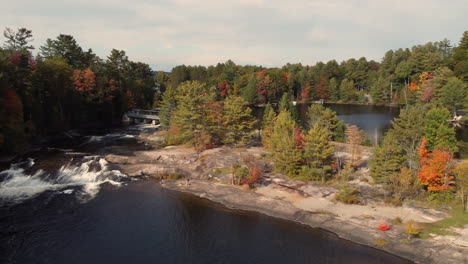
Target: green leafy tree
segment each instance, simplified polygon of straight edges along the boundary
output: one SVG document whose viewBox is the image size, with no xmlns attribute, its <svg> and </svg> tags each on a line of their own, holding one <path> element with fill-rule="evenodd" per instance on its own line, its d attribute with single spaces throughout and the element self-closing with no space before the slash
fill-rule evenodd
<svg viewBox="0 0 468 264">
<path fill-rule="evenodd" d="M 35 71 L 32 77 L 33 85 L 37 90 L 37 95 L 43 103 L 42 107 L 44 111 L 44 121 L 47 125 L 45 128 L 50 132 L 56 132 L 68 128 L 69 114 L 73 113 L 72 110 L 72 105 L 66 103 L 64 99 L 68 97 L 73 89 L 72 79 L 73 73 L 73 68 L 62 59 L 57 57 L 58 58 L 48 59 L 38 63 Z"/>
<path fill-rule="evenodd" d="M 331 165 L 333 161 L 334 148 L 330 141 L 331 139 L 331 134 L 327 128 L 323 127 L 317 122 L 308 132 L 304 139 L 304 152 L 305 170 L 307 174 L 311 174 L 313 178 L 322 180 L 324 183 L 326 179 L 330 174 L 331 170 Z"/>
<path fill-rule="evenodd" d="M 424 135 L 427 140 L 427 148 L 430 150 L 441 149 L 445 149 L 450 151 L 454 153 L 458 151 L 455 129 L 452 126 L 449 121 L 451 118 L 451 114 L 447 109 L 443 108 L 433 108 L 426 113 L 425 122 L 423 127 Z"/>
<path fill-rule="evenodd" d="M 222 120 L 223 128 L 226 130 L 225 135 L 222 141 L 227 144 L 234 143 L 239 145 L 245 144 L 248 137 L 249 137 L 254 125 L 254 120 L 251 114 L 251 109 L 247 106 L 247 102 L 241 96 L 230 95 L 225 99 L 222 114 Z"/>
</svg>

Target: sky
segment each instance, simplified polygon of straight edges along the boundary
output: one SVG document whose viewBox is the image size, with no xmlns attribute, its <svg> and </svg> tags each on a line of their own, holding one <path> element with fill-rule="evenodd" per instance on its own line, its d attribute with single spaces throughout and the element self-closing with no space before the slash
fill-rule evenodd
<svg viewBox="0 0 468 264">
<path fill-rule="evenodd" d="M 453 44 L 458 43 L 464 31 L 468 30 L 468 0 L 239 0 L 235 1 L 227 0 L 71 0 L 0 0 L 0 27 L 20 28 L 25 27 L 33 31 L 36 53 L 47 38 L 54 38 L 60 34 L 71 34 L 86 51 L 89 47 L 102 58 L 108 56 L 112 48 L 126 51 L 130 60 L 148 63 L 155 70 L 168 70 L 177 65 L 212 65 L 230 59 L 241 65 L 249 64 L 275 67 L 290 63 L 314 64 L 319 61 L 338 60 L 363 57 L 380 61 L 387 50 L 409 47 L 446 38 Z"/>
</svg>

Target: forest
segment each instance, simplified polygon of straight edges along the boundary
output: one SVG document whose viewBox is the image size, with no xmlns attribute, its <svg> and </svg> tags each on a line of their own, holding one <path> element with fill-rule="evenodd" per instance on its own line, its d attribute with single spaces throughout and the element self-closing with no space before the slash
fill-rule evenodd
<svg viewBox="0 0 468 264">
<path fill-rule="evenodd" d="M 25 148 L 34 140 L 45 136 L 57 134 L 72 129 L 92 127 L 106 127 L 119 125 L 124 112 L 132 108 L 148 108 L 152 105 L 156 85 L 153 71 L 148 64 L 131 61 L 124 51 L 113 49 L 107 58 L 103 59 L 94 54 L 91 49 L 83 50 L 76 41 L 73 36 L 61 34 L 54 39 L 48 39 L 35 55 L 33 55 L 34 48 L 30 43 L 33 36 L 31 30 L 22 27 L 16 31 L 7 28 L 4 32 L 5 41 L 3 48 L 0 48 L 0 153 L 9 153 L 16 152 Z"/>
<path fill-rule="evenodd" d="M 334 60 L 309 66 L 289 63 L 280 68 L 268 68 L 252 65 L 240 66 L 230 60 L 213 66 L 175 66 L 171 72 L 155 71 L 146 63 L 130 61 L 125 51 L 113 49 L 105 59 L 100 58 L 90 49 L 84 50 L 72 36 L 62 34 L 53 39 L 48 39 L 34 55 L 35 48 L 30 44 L 33 36 L 30 30 L 22 27 L 16 31 L 7 28 L 4 32 L 5 41 L 0 53 L 0 153 L 10 153 L 21 150 L 36 138 L 59 133 L 71 129 L 95 126 L 119 125 L 123 114 L 127 109 L 160 107 L 163 126 L 169 126 L 174 112 L 183 120 L 183 111 L 175 112 L 182 97 L 208 95 L 199 99 L 209 104 L 214 114 L 222 112 L 225 101 L 233 104 L 232 109 L 240 107 L 244 111 L 244 105 L 283 104 L 283 109 L 291 101 L 306 102 L 321 99 L 331 102 L 407 105 L 423 105 L 447 108 L 451 113 L 467 107 L 468 55 L 468 31 L 464 33 L 458 45 L 454 46 L 447 40 L 386 52 L 380 62 L 368 61 L 365 57 L 338 62 Z M 243 116 L 242 126 L 251 126 L 255 121 Z M 344 129 L 340 124 L 341 130 L 334 136 L 343 138 Z M 229 139 L 232 143 L 244 134 L 240 133 Z M 185 111 L 193 111 L 196 105 L 186 105 Z M 227 134 L 227 124 L 222 125 L 220 120 L 215 126 L 223 127 Z M 221 141 L 219 132 L 217 136 L 204 134 L 204 137 L 217 138 Z M 238 126 L 234 119 L 229 121 L 232 127 Z M 181 138 L 174 137 L 173 142 L 182 142 Z M 198 90 L 202 94 L 192 94 Z"/>
</svg>

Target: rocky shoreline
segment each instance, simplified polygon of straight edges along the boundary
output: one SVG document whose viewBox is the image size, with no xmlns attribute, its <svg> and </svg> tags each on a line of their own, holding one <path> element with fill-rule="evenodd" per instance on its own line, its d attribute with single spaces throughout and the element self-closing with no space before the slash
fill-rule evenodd
<svg viewBox="0 0 468 264">
<path fill-rule="evenodd" d="M 241 161 L 246 156 L 262 157 L 264 149 L 259 147 L 243 148 L 230 148 L 226 147 L 211 149 L 198 153 L 193 149 L 180 146 L 171 146 L 156 150 L 135 152 L 132 156 L 107 155 L 106 160 L 117 165 L 129 176 L 153 176 L 159 178 L 163 175 L 175 175 L 184 179 L 166 179 L 161 182 L 162 187 L 172 190 L 192 194 L 221 204 L 232 209 L 251 211 L 304 224 L 314 228 L 320 228 L 330 231 L 347 240 L 377 248 L 419 263 L 468 263 L 468 243 L 461 238 L 449 239 L 439 236 L 428 239 L 414 239 L 408 242 L 402 226 L 395 225 L 388 231 L 384 232 L 377 229 L 377 225 L 383 221 L 389 222 L 393 217 L 400 216 L 405 220 L 410 219 L 425 222 L 432 222 L 443 218 L 440 212 L 423 209 L 406 207 L 396 208 L 370 202 L 366 205 L 347 205 L 335 202 L 333 198 L 336 188 L 290 180 L 281 175 L 270 173 L 265 174 L 262 183 L 253 190 L 240 186 L 231 185 L 232 176 L 228 170 L 233 164 Z"/>
</svg>

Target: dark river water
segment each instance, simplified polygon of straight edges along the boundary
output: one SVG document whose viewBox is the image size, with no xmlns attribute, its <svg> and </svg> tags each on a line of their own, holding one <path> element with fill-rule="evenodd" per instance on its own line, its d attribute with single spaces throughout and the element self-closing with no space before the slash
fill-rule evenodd
<svg viewBox="0 0 468 264">
<path fill-rule="evenodd" d="M 142 130 L 153 131 L 151 127 L 134 127 L 92 136 L 82 136 L 72 132 L 67 135 L 67 139 L 24 157 L 0 173 L 0 263 L 222 263 L 411 263 L 403 259 L 376 249 L 346 241 L 329 232 L 253 213 L 230 210 L 209 201 L 185 194 L 165 190 L 153 179 L 127 177 L 101 157 L 107 153 L 130 154 L 136 150 L 146 149 L 146 145 L 138 144 L 134 136 Z M 390 114 L 382 112 L 382 117 Z"/>
</svg>

